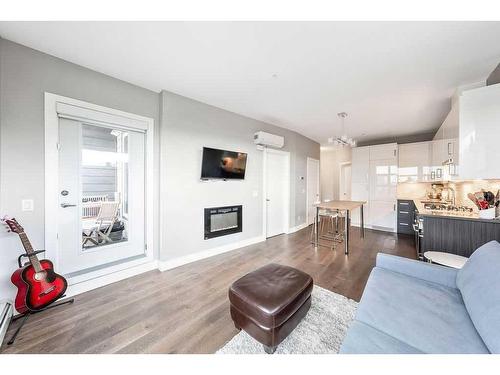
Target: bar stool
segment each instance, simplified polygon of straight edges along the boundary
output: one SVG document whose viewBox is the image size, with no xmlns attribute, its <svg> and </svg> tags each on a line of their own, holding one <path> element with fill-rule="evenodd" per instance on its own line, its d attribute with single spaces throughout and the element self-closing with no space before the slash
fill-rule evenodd
<svg viewBox="0 0 500 375">
<path fill-rule="evenodd" d="M 332 243 L 331 248 L 333 251 L 335 247 L 335 243 L 339 243 L 343 241 L 343 233 L 339 232 L 339 228 L 338 224 L 339 218 L 343 217 L 340 211 L 336 210 L 320 210 L 318 214 L 319 218 L 318 226 L 319 236 L 324 239 L 330 240 Z M 311 230 L 311 242 L 314 235 L 314 224 Z M 322 203 L 327 203 L 331 201 L 330 199 L 325 199 Z M 326 226 L 326 232 L 324 235 L 325 230 Z M 319 202 L 315 203 L 319 205 Z"/>
</svg>

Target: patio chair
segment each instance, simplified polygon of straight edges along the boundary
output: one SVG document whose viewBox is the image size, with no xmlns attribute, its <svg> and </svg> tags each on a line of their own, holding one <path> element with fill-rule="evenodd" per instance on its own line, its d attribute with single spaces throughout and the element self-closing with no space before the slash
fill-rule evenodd
<svg viewBox="0 0 500 375">
<path fill-rule="evenodd" d="M 88 241 L 96 245 L 114 241 L 109 236 L 116 221 L 118 217 L 119 202 L 102 202 L 95 222 L 86 223 L 82 223 L 82 246 L 85 246 Z"/>
</svg>

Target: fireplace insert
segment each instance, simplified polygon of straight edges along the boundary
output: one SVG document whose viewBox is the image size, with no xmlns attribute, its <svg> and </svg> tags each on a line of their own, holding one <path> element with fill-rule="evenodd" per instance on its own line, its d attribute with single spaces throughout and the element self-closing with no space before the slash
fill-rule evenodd
<svg viewBox="0 0 500 375">
<path fill-rule="evenodd" d="M 238 205 L 234 206 L 230 206 L 209 208 L 204 208 L 204 240 L 208 239 L 218 237 L 235 233 L 242 232 L 242 205 Z"/>
</svg>

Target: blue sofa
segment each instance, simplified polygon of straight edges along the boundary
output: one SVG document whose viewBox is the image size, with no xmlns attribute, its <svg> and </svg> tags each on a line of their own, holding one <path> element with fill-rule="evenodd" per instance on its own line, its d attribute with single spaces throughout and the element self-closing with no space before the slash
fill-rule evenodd
<svg viewBox="0 0 500 375">
<path fill-rule="evenodd" d="M 492 241 L 477 249 L 468 260 L 461 270 L 441 266 L 381 253 L 377 254 L 376 267 L 372 270 L 355 316 L 339 352 L 342 353 L 406 354 L 413 353 L 500 353 L 500 243 Z"/>
</svg>

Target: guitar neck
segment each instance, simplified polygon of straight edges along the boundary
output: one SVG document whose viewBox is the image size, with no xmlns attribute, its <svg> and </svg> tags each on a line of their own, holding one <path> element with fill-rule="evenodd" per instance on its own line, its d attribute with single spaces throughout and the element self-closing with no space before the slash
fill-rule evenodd
<svg viewBox="0 0 500 375">
<path fill-rule="evenodd" d="M 27 236 L 25 232 L 18 233 L 26 253 L 28 257 L 36 272 L 40 272 L 43 270 L 41 265 L 35 253 L 32 245 Z"/>
</svg>

